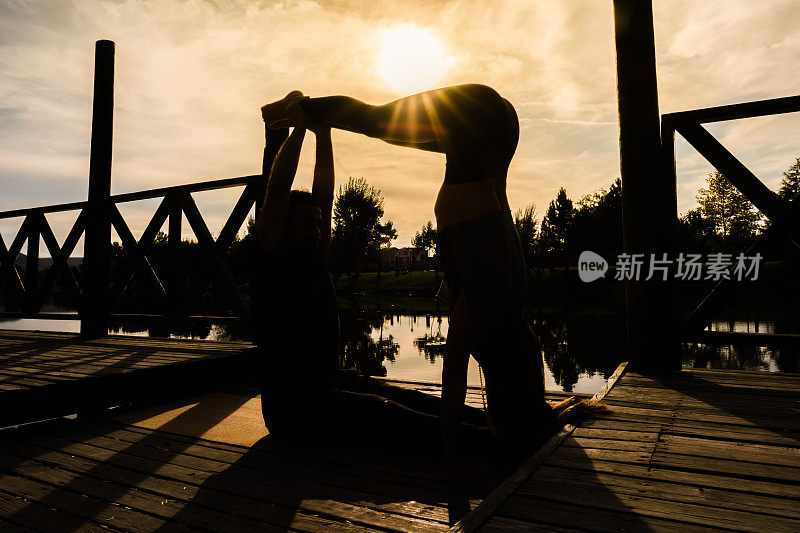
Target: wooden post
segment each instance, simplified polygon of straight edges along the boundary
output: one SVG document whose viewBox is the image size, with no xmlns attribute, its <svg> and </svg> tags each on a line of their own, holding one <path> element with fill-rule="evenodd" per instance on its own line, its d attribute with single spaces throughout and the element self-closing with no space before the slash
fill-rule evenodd
<svg viewBox="0 0 800 533">
<path fill-rule="evenodd" d="M 112 152 L 114 63 L 115 43 L 107 40 L 98 40 L 96 46 L 92 127 L 88 201 L 84 256 L 85 295 L 81 311 L 81 335 L 88 337 L 101 337 L 107 335 L 109 310 L 108 301 L 111 230 L 109 210 Z"/>
<path fill-rule="evenodd" d="M 168 304 L 171 314 L 181 314 L 181 296 L 182 280 L 180 264 L 180 256 L 182 224 L 182 218 L 183 212 L 181 208 L 179 198 L 174 194 L 168 195 L 169 207 L 168 236 L 167 248 L 168 266 L 167 282 Z"/>
<path fill-rule="evenodd" d="M 30 313 L 35 313 L 39 310 L 36 308 L 38 281 L 39 259 L 40 223 L 40 217 L 45 216 L 39 212 L 35 212 L 28 215 L 27 248 L 26 254 L 25 287 L 25 298 L 22 307 L 25 312 Z"/>
<path fill-rule="evenodd" d="M 614 8 L 619 119 L 620 123 L 620 163 L 622 187 L 623 238 L 625 251 L 630 254 L 644 254 L 644 267 L 639 281 L 626 281 L 628 356 L 638 371 L 656 372 L 680 369 L 681 362 L 676 301 L 672 283 L 655 280 L 645 281 L 650 254 L 668 253 L 673 261 L 676 229 L 676 187 L 674 177 L 663 170 L 657 88 L 652 0 L 614 0 Z"/>
</svg>

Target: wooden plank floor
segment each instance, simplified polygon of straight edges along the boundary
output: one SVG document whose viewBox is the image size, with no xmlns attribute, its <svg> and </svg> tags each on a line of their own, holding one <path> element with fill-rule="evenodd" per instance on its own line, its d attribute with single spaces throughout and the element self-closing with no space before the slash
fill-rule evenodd
<svg viewBox="0 0 800 533">
<path fill-rule="evenodd" d="M 121 336 L 114 336 L 93 340 L 81 340 L 77 334 L 66 333 L 0 330 L 0 427 L 32 420 L 72 413 L 85 408 L 97 409 L 137 399 L 144 393 L 151 397 L 178 392 L 180 388 L 203 387 L 210 380 L 219 380 L 241 374 L 246 365 L 251 364 L 250 344 Z"/>
<path fill-rule="evenodd" d="M 445 531 L 481 502 L 498 481 L 446 473 L 434 457 L 404 457 L 387 442 L 375 449 L 354 453 L 282 445 L 272 439 L 264 428 L 258 391 L 238 386 L 111 416 L 95 412 L 74 420 L 58 419 L 0 431 L 0 530 L 63 531 L 287 531 Z M 93 380 L 117 377 L 116 385 L 129 380 L 141 385 L 137 377 L 143 372 L 210 359 L 223 361 L 242 353 L 242 345 L 121 337 L 82 342 L 73 335 L 5 331 L 0 334 L 0 374 L 4 382 L 0 401 L 22 390 L 33 399 L 58 384 L 64 399 Z M 438 383 L 385 379 L 396 386 L 440 396 Z M 480 408 L 484 402 L 479 388 L 469 387 L 466 403 Z M 556 403 L 570 394 L 552 391 L 546 398 Z M 95 387 L 95 393 L 112 393 Z"/>
<path fill-rule="evenodd" d="M 0 431 L 0 527 L 53 531 L 97 530 L 126 531 L 395 531 L 426 532 L 445 531 L 484 499 L 497 482 L 444 472 L 435 458 L 403 456 L 385 442 L 376 450 L 353 453 L 289 447 L 271 440 L 263 426 L 257 391 L 239 390 L 204 395 L 117 416 L 82 420 L 57 420 Z M 393 381 L 400 386 L 439 395 L 437 384 Z M 470 404 L 482 402 L 473 389 Z M 549 396 L 551 401 L 561 400 L 562 392 Z"/>
<path fill-rule="evenodd" d="M 800 375 L 697 370 L 656 379 L 632 373 L 625 374 L 603 401 L 612 411 L 578 427 L 497 507 L 482 527 L 482 531 L 567 530 L 614 531 L 700 531 L 710 529 L 742 531 L 800 531 Z"/>
<path fill-rule="evenodd" d="M 223 378 L 231 379 L 252 374 L 248 369 L 253 365 L 252 344 L 227 342 L 123 336 L 110 336 L 101 339 L 83 340 L 76 334 L 52 332 L 0 330 L 0 427 L 71 413 L 87 408 L 100 409 L 112 405 L 161 396 L 170 396 L 189 388 L 200 391 L 210 386 L 216 389 Z M 411 388 L 436 395 L 441 393 L 437 383 L 385 379 L 403 388 Z M 483 398 L 478 387 L 469 387 L 466 404 L 483 407 Z M 553 391 L 548 393 L 551 399 L 562 399 L 576 394 Z"/>
<path fill-rule="evenodd" d="M 387 378 L 375 378 L 399 387 L 415 390 L 439 397 L 441 396 L 441 384 L 436 382 L 403 380 Z M 481 391 L 481 388 L 476 386 L 468 386 L 465 404 L 477 408 L 485 408 L 485 398 Z M 549 403 L 553 404 L 571 397 L 588 398 L 592 396 L 591 394 L 547 390 L 545 393 L 545 400 Z"/>
<path fill-rule="evenodd" d="M 337 454 L 280 445 L 265 437 L 249 447 L 188 436 L 169 431 L 179 426 L 173 418 L 159 430 L 112 420 L 89 422 L 63 422 L 17 429 L 13 438 L 5 438 L 0 447 L 0 518 L 11 524 L 36 530 L 109 529 L 141 531 L 167 530 L 206 531 L 445 531 L 458 516 L 470 510 L 491 487 L 449 477 L 423 461 L 418 467 L 395 458 L 372 455 Z"/>
</svg>

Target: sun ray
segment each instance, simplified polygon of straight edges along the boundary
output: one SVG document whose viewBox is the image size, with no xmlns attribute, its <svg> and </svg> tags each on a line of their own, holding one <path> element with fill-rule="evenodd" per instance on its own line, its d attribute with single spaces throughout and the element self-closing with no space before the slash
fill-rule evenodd
<svg viewBox="0 0 800 533">
<path fill-rule="evenodd" d="M 432 133 L 437 140 L 443 137 L 445 132 L 445 128 L 440 118 L 432 97 L 430 94 L 425 93 L 421 95 L 426 113 L 428 115 Z M 439 93 L 440 96 L 443 93 Z"/>
<path fill-rule="evenodd" d="M 468 129 L 474 133 L 477 131 L 475 124 L 468 119 L 469 117 L 464 116 L 463 112 L 452 100 L 448 94 L 443 92 L 439 97 L 440 102 L 449 109 L 451 115 Z"/>
<path fill-rule="evenodd" d="M 408 117 L 407 121 L 408 135 L 411 142 L 417 142 L 417 135 L 416 135 L 419 125 L 417 119 L 417 98 L 411 98 L 408 102 Z"/>
<path fill-rule="evenodd" d="M 396 135 L 400 127 L 401 121 L 401 114 L 404 107 L 405 107 L 404 102 L 401 101 L 394 107 L 391 120 L 389 126 L 389 131 L 392 135 Z"/>
</svg>

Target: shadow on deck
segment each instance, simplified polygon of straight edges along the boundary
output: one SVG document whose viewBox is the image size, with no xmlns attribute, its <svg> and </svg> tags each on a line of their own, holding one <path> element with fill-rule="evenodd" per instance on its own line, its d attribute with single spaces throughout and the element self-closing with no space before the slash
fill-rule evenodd
<svg viewBox="0 0 800 533">
<path fill-rule="evenodd" d="M 374 448 L 351 452 L 289 446 L 273 441 L 264 428 L 258 398 L 250 391 L 227 391 L 105 419 L 89 421 L 53 421 L 6 431 L 0 450 L 0 520 L 6 525 L 23 526 L 37 530 L 70 531 L 107 527 L 120 530 L 311 531 L 443 531 L 481 501 L 493 486 L 442 472 L 434 452 L 394 450 L 391 443 L 375 443 Z"/>
<path fill-rule="evenodd" d="M 241 374 L 248 363 L 245 345 L 120 337 L 84 342 L 55 333 L 29 337 L 0 333 L 2 389 L 0 403 L 6 413 L 15 406 L 9 399 L 24 392 L 48 409 L 56 399 L 80 391 L 81 402 L 156 395 L 161 403 L 114 415 L 86 412 L 76 420 L 59 419 L 2 431 L 0 446 L 0 526 L 1 530 L 102 531 L 251 531 L 520 531 L 601 531 L 800 530 L 800 375 L 729 371 L 685 371 L 664 377 L 645 376 L 618 369 L 603 401 L 612 410 L 582 424 L 567 427 L 506 481 L 444 472 L 436 456 L 437 442 L 428 450 L 402 450 L 394 442 L 375 442 L 356 450 L 330 450 L 315 446 L 291 446 L 274 441 L 264 429 L 257 390 L 220 384 L 221 369 Z M 180 387 L 182 396 L 166 401 L 157 384 L 190 376 L 198 368 L 211 379 L 202 382 L 203 394 L 191 396 L 192 386 Z M 393 381 L 393 385 L 439 395 L 437 383 Z M 466 403 L 481 406 L 480 390 L 472 388 Z M 548 393 L 550 401 L 562 400 L 566 393 Z M 74 405 L 54 404 L 61 412 Z"/>
<path fill-rule="evenodd" d="M 326 531 L 444 531 L 475 507 L 498 481 L 444 472 L 438 456 L 439 442 L 432 442 L 429 450 L 401 450 L 392 442 L 375 442 L 356 450 L 326 450 L 316 446 L 290 446 L 274 441 L 264 428 L 258 391 L 243 385 L 224 384 L 223 376 L 248 376 L 249 346 L 240 344 L 126 337 L 82 341 L 76 335 L 36 332 L 0 332 L 0 404 L 5 422 L 22 423 L 38 417 L 80 412 L 78 419 L 60 419 L 3 430 L 0 455 L 0 529 L 63 531 L 103 530 Z M 438 395 L 441 389 L 436 383 L 389 380 L 396 386 Z M 466 403 L 480 407 L 482 400 L 479 389 L 470 388 Z M 104 407 L 133 403 L 139 406 L 108 410 Z M 558 401 L 569 394 L 550 393 L 549 400 Z M 205 394 L 192 396 L 200 388 Z"/>
<path fill-rule="evenodd" d="M 800 531 L 800 408 L 800 375 L 728 371 L 684 371 L 665 377 L 649 377 L 628 372 L 603 400 L 612 411 L 566 433 L 560 445 L 541 457 L 535 467 L 517 478 L 501 499 L 489 495 L 481 508 L 472 513 L 456 530 L 516 531 L 520 530 L 671 531 L 733 530 L 738 531 Z"/>
<path fill-rule="evenodd" d="M 77 334 L 27 331 L 0 331 L 0 427 L 51 417 L 102 410 L 108 407 L 133 402 L 149 401 L 200 392 L 248 374 L 247 369 L 253 365 L 252 344 L 115 336 L 83 341 Z"/>
</svg>

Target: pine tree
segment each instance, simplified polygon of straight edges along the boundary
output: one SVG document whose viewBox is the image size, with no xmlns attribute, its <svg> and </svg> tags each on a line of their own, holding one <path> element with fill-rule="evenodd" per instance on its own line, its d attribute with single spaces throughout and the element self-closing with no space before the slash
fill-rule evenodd
<svg viewBox="0 0 800 533">
<path fill-rule="evenodd" d="M 541 249 L 546 252 L 563 252 L 565 249 L 566 237 L 574 215 L 573 201 L 568 198 L 565 188 L 561 187 L 558 192 L 556 199 L 550 202 L 546 213 L 542 221 L 539 242 Z"/>
<path fill-rule="evenodd" d="M 714 241 L 715 235 L 715 226 L 714 222 L 704 217 L 699 207 L 688 211 L 678 218 L 678 232 L 681 248 L 693 252 L 707 252 Z"/>
<path fill-rule="evenodd" d="M 794 200 L 800 197 L 800 158 L 796 158 L 795 162 L 785 173 L 784 171 L 779 194 L 780 196 L 788 200 Z"/>
<path fill-rule="evenodd" d="M 516 229 L 521 241 L 526 262 L 529 267 L 533 264 L 533 252 L 537 234 L 537 222 L 535 218 L 535 204 L 530 204 L 523 209 L 519 209 L 515 214 L 514 220 Z"/>
<path fill-rule="evenodd" d="M 429 220 L 415 235 L 411 243 L 413 247 L 421 248 L 427 252 L 436 248 L 437 236 L 436 228 L 434 228 L 432 222 Z"/>
<path fill-rule="evenodd" d="M 697 199 L 702 216 L 713 223 L 715 232 L 722 237 L 724 241 L 738 243 L 753 237 L 756 233 L 761 216 L 750 201 L 722 174 L 715 170 L 707 176 L 708 189 L 700 189 Z"/>
<path fill-rule="evenodd" d="M 576 203 L 576 207 L 567 237 L 567 252 L 570 257 L 577 257 L 582 251 L 589 250 L 596 252 L 605 257 L 612 257 L 623 251 L 621 218 L 622 204 L 621 181 L 618 177 L 610 185 L 607 189 L 603 188 L 582 198 Z"/>
</svg>

